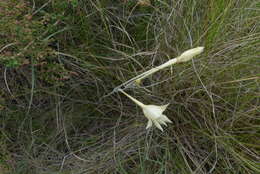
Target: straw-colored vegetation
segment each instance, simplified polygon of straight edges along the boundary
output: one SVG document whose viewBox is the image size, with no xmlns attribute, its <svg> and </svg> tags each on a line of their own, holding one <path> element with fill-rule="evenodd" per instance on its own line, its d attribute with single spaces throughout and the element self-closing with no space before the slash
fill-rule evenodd
<svg viewBox="0 0 260 174">
<path fill-rule="evenodd" d="M 253 174 L 260 173 L 260 14 L 260 4 L 257 0 L 95 0 L 0 0 L 0 160 L 0 174 L 8 174 L 86 174 L 117 174 L 207 174 Z M 164 128 L 164 133 L 154 127 L 146 130 L 147 121 L 141 109 L 120 92 L 112 92 L 114 88 L 130 79 L 179 55 L 184 51 L 199 46 L 205 46 L 204 52 L 191 61 L 174 65 L 173 67 L 159 71 L 143 80 L 138 86 L 130 86 L 125 92 L 144 103 L 161 106 L 170 103 L 164 113 L 172 122 Z"/>
</svg>

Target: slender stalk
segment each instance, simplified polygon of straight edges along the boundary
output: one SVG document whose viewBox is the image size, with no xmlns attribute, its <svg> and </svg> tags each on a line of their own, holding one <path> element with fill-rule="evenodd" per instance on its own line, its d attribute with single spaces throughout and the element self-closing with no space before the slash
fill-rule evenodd
<svg viewBox="0 0 260 174">
<path fill-rule="evenodd" d="M 121 92 L 129 98 L 135 103 L 142 108 L 146 106 L 145 105 L 136 99 L 129 95 L 127 93 L 120 89 L 119 91 Z"/>
<path fill-rule="evenodd" d="M 135 77 L 131 79 L 116 87 L 114 90 L 115 91 L 119 90 L 121 87 L 130 85 L 133 82 L 137 80 L 141 80 L 154 73 L 162 69 L 170 66 L 178 62 L 178 59 L 177 58 L 179 57 L 172 59 L 161 65 L 151 69 L 147 71 L 142 73 L 143 74 L 138 75 Z"/>
<path fill-rule="evenodd" d="M 170 66 L 178 62 L 178 58 L 173 58 L 175 59 L 172 59 L 161 65 L 151 69 L 151 70 L 145 72 L 142 77 L 141 77 L 135 80 L 141 80 L 154 73 L 160 70 Z"/>
</svg>

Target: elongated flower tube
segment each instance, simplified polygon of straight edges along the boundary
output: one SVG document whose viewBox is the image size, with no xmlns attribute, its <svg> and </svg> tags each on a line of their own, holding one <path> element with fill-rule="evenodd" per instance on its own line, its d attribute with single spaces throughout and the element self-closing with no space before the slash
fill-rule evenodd
<svg viewBox="0 0 260 174">
<path fill-rule="evenodd" d="M 173 65 L 174 64 L 184 62 L 186 62 L 190 60 L 197 55 L 201 54 L 203 52 L 204 48 L 205 47 L 195 47 L 197 48 L 190 49 L 184 52 L 179 56 L 176 58 L 172 59 L 161 65 L 151 69 L 143 73 L 141 77 L 135 80 L 138 85 L 141 81 L 141 80 L 154 73 L 160 70 Z"/>
<path fill-rule="evenodd" d="M 168 117 L 162 113 L 166 110 L 166 109 L 169 104 L 164 105 L 160 106 L 154 105 L 146 105 L 134 98 L 122 90 L 120 89 L 119 91 L 121 92 L 129 98 L 135 103 L 142 108 L 143 112 L 145 116 L 148 120 L 148 125 L 147 123 L 146 129 L 150 128 L 152 125 L 153 124 L 159 129 L 162 131 L 163 131 L 163 129 L 161 125 L 163 125 L 167 126 L 166 122 L 167 123 L 172 123 L 172 121 L 168 119 Z"/>
</svg>

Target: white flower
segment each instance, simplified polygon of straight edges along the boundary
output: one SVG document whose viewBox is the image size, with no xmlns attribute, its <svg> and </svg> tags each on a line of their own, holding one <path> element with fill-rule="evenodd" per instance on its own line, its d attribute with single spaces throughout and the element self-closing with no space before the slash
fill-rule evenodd
<svg viewBox="0 0 260 174">
<path fill-rule="evenodd" d="M 148 120 L 148 125 L 147 123 L 146 129 L 150 128 L 152 126 L 153 122 L 155 126 L 162 131 L 163 131 L 163 128 L 161 126 L 162 124 L 166 126 L 168 125 L 165 123 L 172 123 L 172 121 L 168 119 L 166 115 L 163 114 L 163 113 L 166 109 L 169 104 L 160 106 L 152 105 L 146 105 L 142 103 L 126 93 L 122 90 L 119 91 L 121 92 L 128 97 L 139 106 L 141 107 L 143 111 L 145 116 Z"/>
<path fill-rule="evenodd" d="M 178 57 L 176 58 L 178 63 L 181 62 L 185 62 L 191 60 L 193 57 L 202 53 L 204 49 L 204 47 L 198 47 L 196 48 L 190 49 L 184 52 Z"/>
<path fill-rule="evenodd" d="M 148 125 L 147 123 L 146 129 L 150 128 L 152 125 L 152 123 L 154 123 L 156 127 L 162 131 L 163 131 L 161 124 L 162 124 L 166 126 L 168 125 L 165 123 L 172 123 L 171 119 L 170 121 L 167 116 L 163 114 L 164 110 L 166 109 L 169 104 L 160 106 L 152 105 L 144 105 L 143 110 L 144 114 L 148 120 Z"/>
</svg>

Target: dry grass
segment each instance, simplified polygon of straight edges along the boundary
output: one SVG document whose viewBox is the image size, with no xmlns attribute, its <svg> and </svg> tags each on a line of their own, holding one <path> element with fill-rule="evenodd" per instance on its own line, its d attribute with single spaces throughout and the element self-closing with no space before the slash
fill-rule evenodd
<svg viewBox="0 0 260 174">
<path fill-rule="evenodd" d="M 259 141 L 260 133 L 259 120 L 260 102 L 259 79 L 260 75 L 259 52 L 260 41 L 259 18 L 259 3 L 255 0 L 234 1 L 236 0 L 209 0 L 151 1 L 151 5 L 139 5 L 134 1 L 111 1 L 91 0 L 87 3 L 82 0 L 62 1 L 46 1 L 36 0 L 26 5 L 28 10 L 20 15 L 31 15 L 31 23 L 20 16 L 14 18 L 19 21 L 21 19 L 29 28 L 36 25 L 45 31 L 35 35 L 31 33 L 22 33 L 28 40 L 17 40 L 22 44 L 7 46 L 16 38 L 0 39 L 0 88 L 0 133 L 1 144 L 0 173 L 56 173 L 60 174 L 107 173 L 159 173 L 215 173 L 254 174 L 259 172 L 260 151 Z M 156 73 L 144 81 L 140 87 L 128 89 L 127 92 L 146 104 L 170 104 L 165 113 L 174 122 L 162 132 L 154 128 L 146 130 L 146 121 L 141 110 L 124 96 L 118 93 L 110 95 L 113 89 L 129 79 L 178 55 L 185 50 L 198 46 L 205 46 L 205 52 L 189 63 L 184 63 Z M 46 22 L 40 24 L 36 21 Z M 20 52 L 24 53 L 16 57 Z"/>
</svg>

